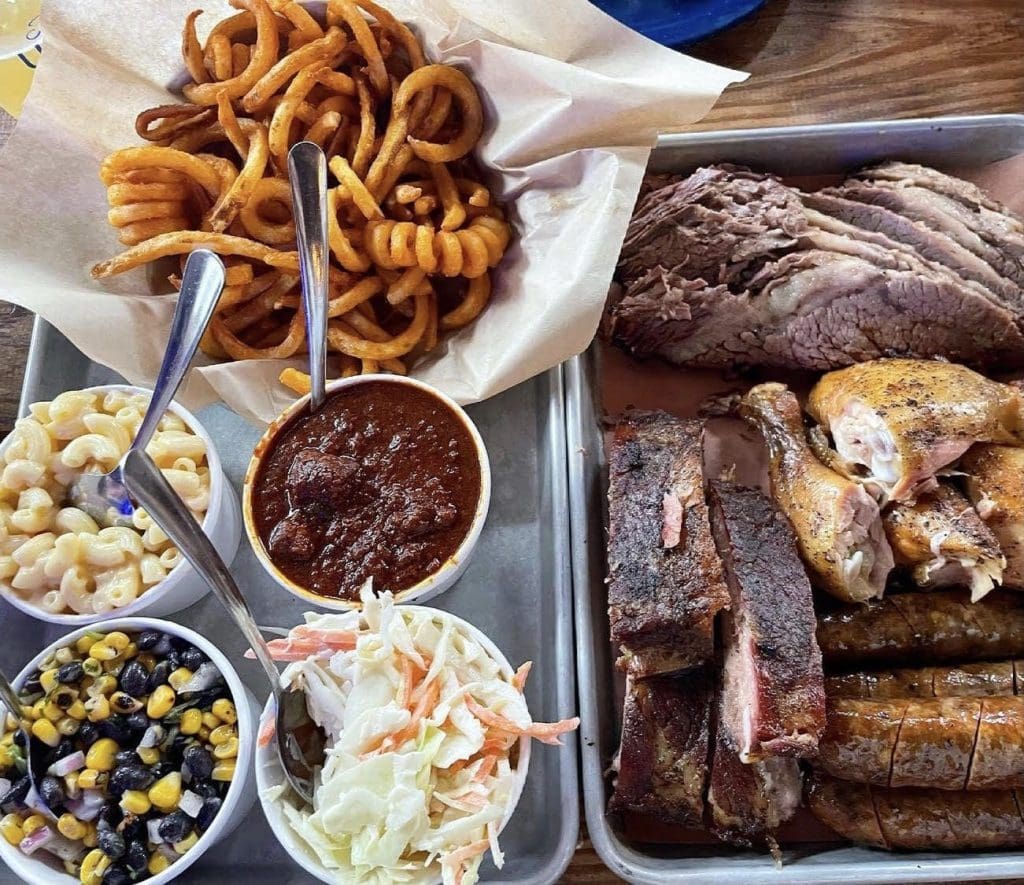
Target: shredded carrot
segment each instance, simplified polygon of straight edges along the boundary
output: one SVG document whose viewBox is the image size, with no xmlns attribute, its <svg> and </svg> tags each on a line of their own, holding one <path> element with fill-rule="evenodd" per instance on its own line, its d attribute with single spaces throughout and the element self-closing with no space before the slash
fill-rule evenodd
<svg viewBox="0 0 1024 885">
<path fill-rule="evenodd" d="M 527 736 L 537 739 L 544 743 L 560 745 L 559 736 L 578 727 L 580 721 L 578 717 L 554 723 L 533 723 L 524 727 L 517 724 L 511 720 L 482 706 L 471 697 L 467 699 L 467 708 L 484 724 L 512 734 Z"/>
<path fill-rule="evenodd" d="M 258 736 L 258 746 L 263 747 L 268 745 L 274 737 L 276 730 L 276 719 L 272 717 L 261 727 Z"/>
<path fill-rule="evenodd" d="M 413 681 L 415 677 L 415 664 L 408 658 L 403 656 L 402 665 L 402 669 L 403 691 L 401 703 L 402 707 L 407 709 L 411 703 L 413 687 Z"/>
<path fill-rule="evenodd" d="M 525 684 L 532 667 L 532 661 L 527 661 L 520 666 L 516 672 L 512 680 L 512 684 L 521 694 L 524 690 Z"/>
<path fill-rule="evenodd" d="M 405 727 L 388 738 L 384 743 L 390 747 L 399 747 L 406 741 L 415 737 L 418 732 L 420 722 L 437 703 L 440 692 L 440 682 L 436 679 L 429 684 L 412 711 L 411 719 Z"/>
<path fill-rule="evenodd" d="M 472 781 L 479 782 L 484 781 L 490 774 L 497 762 L 498 756 L 491 754 L 484 757 L 480 766 L 474 776 Z"/>
<path fill-rule="evenodd" d="M 450 775 L 455 775 L 461 771 L 470 764 L 472 760 L 468 759 L 458 760 L 453 763 L 446 769 L 446 773 Z"/>
<path fill-rule="evenodd" d="M 459 868 L 467 861 L 485 852 L 489 846 L 489 842 L 486 838 L 469 844 L 446 854 L 441 861 L 443 865 L 450 865 Z"/>
</svg>

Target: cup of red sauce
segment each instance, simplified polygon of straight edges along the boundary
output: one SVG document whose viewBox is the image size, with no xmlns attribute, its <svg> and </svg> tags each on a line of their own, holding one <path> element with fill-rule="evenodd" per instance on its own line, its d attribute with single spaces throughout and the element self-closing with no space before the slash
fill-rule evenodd
<svg viewBox="0 0 1024 885">
<path fill-rule="evenodd" d="M 480 433 L 460 405 L 427 384 L 397 375 L 365 375 L 330 382 L 323 407 L 311 415 L 308 395 L 297 400 L 271 424 L 255 448 L 244 482 L 243 510 L 246 533 L 260 563 L 277 583 L 307 603 L 334 610 L 359 608 L 359 591 L 369 577 L 375 590 L 390 590 L 399 602 L 425 602 L 454 584 L 466 567 L 486 519 L 491 491 L 489 461 Z"/>
</svg>

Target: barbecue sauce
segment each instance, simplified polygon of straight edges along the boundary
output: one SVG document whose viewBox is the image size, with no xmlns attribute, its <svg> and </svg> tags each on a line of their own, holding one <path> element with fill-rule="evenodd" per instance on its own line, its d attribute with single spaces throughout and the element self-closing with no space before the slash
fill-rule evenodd
<svg viewBox="0 0 1024 885">
<path fill-rule="evenodd" d="M 252 509 L 258 535 L 276 567 L 293 582 L 323 597 L 356 599 L 367 578 L 372 578 L 375 590 L 404 591 L 431 575 L 455 554 L 473 522 L 481 492 L 481 470 L 474 441 L 463 420 L 435 395 L 410 385 L 368 380 L 331 393 L 319 411 L 311 415 L 307 408 L 292 418 L 272 440 L 262 459 L 252 488 Z"/>
</svg>

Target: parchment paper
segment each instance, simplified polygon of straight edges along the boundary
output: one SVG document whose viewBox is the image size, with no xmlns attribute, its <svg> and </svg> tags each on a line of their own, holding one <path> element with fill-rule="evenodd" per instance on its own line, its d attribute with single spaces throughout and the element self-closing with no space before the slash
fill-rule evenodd
<svg viewBox="0 0 1024 885">
<path fill-rule="evenodd" d="M 656 132 L 682 128 L 704 115 L 726 85 L 744 78 L 742 74 L 690 59 L 627 30 L 584 0 L 386 0 L 390 9 L 417 29 L 431 57 L 468 67 L 488 107 L 488 127 L 478 153 L 499 174 L 493 183 L 510 206 L 517 235 L 497 274 L 492 303 L 476 322 L 452 337 L 414 373 L 465 403 L 486 398 L 551 367 L 585 348 L 595 331 L 623 235 Z M 108 0 L 53 0 L 44 6 L 45 54 L 17 130 L 0 157 L 0 297 L 29 308 L 51 322 L 92 359 L 113 368 L 135 384 L 151 384 L 159 367 L 175 296 L 153 296 L 143 269 L 94 284 L 88 268 L 121 248 L 106 221 L 106 195 L 97 175 L 100 160 L 111 150 L 140 143 L 132 122 L 144 108 L 179 100 L 167 87 L 181 81 L 180 36 L 186 12 L 201 6 L 200 36 L 232 9 L 224 2 Z M 178 397 L 193 409 L 219 398 L 244 416 L 263 423 L 272 419 L 294 396 L 276 381 L 284 361 L 201 364 Z"/>
</svg>

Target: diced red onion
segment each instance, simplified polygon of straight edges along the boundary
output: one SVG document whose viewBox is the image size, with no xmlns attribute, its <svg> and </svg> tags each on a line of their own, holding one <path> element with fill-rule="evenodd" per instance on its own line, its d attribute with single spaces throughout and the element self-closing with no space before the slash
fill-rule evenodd
<svg viewBox="0 0 1024 885">
<path fill-rule="evenodd" d="M 57 777 L 63 777 L 75 771 L 77 771 L 85 767 L 86 761 L 85 753 L 81 751 L 76 751 L 56 761 L 48 768 L 47 773 Z"/>
<path fill-rule="evenodd" d="M 203 691 L 212 687 L 223 679 L 222 678 L 219 670 L 214 663 L 208 661 L 203 663 L 187 682 L 182 685 L 178 692 L 179 695 L 185 693 Z"/>
<path fill-rule="evenodd" d="M 150 844 L 157 845 L 163 844 L 164 840 L 158 831 L 163 818 L 157 818 L 146 821 L 148 840 Z"/>
<path fill-rule="evenodd" d="M 163 727 L 158 724 L 153 724 L 146 729 L 139 743 L 139 748 L 152 748 L 157 746 L 163 740 L 165 733 Z"/>
<path fill-rule="evenodd" d="M 11 789 L 12 783 L 9 779 L 4 778 L 0 778 L 0 795 L 6 795 L 9 791 Z"/>
<path fill-rule="evenodd" d="M 88 822 L 94 820 L 99 814 L 105 802 L 102 791 L 96 790 L 85 790 L 79 799 L 68 799 L 65 803 L 67 809 L 73 813 L 79 820 Z"/>
<path fill-rule="evenodd" d="M 29 835 L 23 838 L 19 844 L 20 850 L 27 855 L 31 855 L 40 848 L 46 847 L 59 834 L 45 825 L 35 830 Z"/>
<path fill-rule="evenodd" d="M 182 795 L 179 801 L 179 808 L 194 819 L 199 815 L 204 803 L 204 798 L 187 789 Z"/>
<path fill-rule="evenodd" d="M 66 838 L 59 833 L 55 833 L 53 839 L 47 843 L 44 847 L 46 851 L 65 861 L 74 861 L 83 855 L 87 851 L 80 842 L 76 842 Z"/>
<path fill-rule="evenodd" d="M 157 852 L 172 862 L 176 861 L 181 856 L 173 849 L 172 845 L 166 842 L 163 842 L 157 846 Z"/>
</svg>

